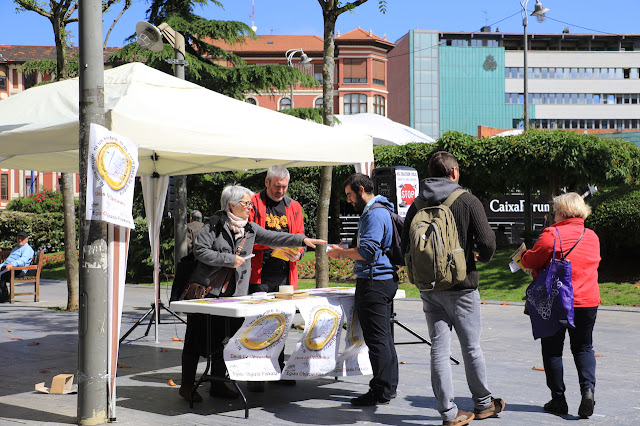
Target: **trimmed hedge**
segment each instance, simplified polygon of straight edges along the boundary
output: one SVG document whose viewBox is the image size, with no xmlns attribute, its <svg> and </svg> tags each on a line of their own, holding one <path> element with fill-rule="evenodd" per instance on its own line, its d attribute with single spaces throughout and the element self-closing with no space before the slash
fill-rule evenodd
<svg viewBox="0 0 640 426">
<path fill-rule="evenodd" d="M 592 214 L 587 218 L 585 225 L 595 231 L 600 238 L 602 258 L 616 256 L 627 257 L 640 255 L 640 247 L 638 243 L 640 239 L 640 185 L 626 185 L 602 190 L 595 194 L 589 203 L 592 208 Z"/>
<path fill-rule="evenodd" d="M 16 246 L 16 234 L 21 231 L 26 231 L 29 235 L 29 244 L 36 250 L 43 249 L 47 252 L 54 252 L 64 250 L 64 215 L 61 213 L 30 213 L 9 211 L 5 211 L 0 214 L 0 247 L 5 250 L 9 250 Z"/>
</svg>

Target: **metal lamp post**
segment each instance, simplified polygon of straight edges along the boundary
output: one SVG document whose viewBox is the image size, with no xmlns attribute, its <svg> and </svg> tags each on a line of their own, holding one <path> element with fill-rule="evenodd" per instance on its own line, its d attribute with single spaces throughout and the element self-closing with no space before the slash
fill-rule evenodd
<svg viewBox="0 0 640 426">
<path fill-rule="evenodd" d="M 523 78 L 524 86 L 524 130 L 525 132 L 529 130 L 528 93 L 528 64 L 527 60 L 528 42 L 527 28 L 528 20 L 528 16 L 527 5 L 530 0 L 520 0 L 524 32 L 524 44 L 523 55 L 524 59 L 523 62 L 524 74 Z M 540 1 L 541 0 L 536 0 L 535 9 L 531 14 L 531 16 L 536 16 L 538 22 L 543 22 L 546 18 L 545 13 L 551 9 L 544 8 Z"/>
<path fill-rule="evenodd" d="M 289 66 L 294 67 L 292 62 L 294 57 L 296 53 L 300 53 L 300 63 L 304 65 L 305 68 L 308 68 L 312 59 L 307 56 L 301 48 L 296 49 L 292 49 L 288 50 L 285 54 Z M 294 82 L 290 83 L 291 97 L 291 107 L 293 110 L 294 106 L 293 94 L 294 90 Z"/>
</svg>

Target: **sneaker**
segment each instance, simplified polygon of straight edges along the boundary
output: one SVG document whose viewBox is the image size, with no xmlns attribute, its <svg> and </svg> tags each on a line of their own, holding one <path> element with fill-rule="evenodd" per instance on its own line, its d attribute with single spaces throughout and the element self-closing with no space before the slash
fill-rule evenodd
<svg viewBox="0 0 640 426">
<path fill-rule="evenodd" d="M 589 417 L 593 414 L 595 403 L 593 390 L 588 388 L 582 391 L 582 398 L 581 403 L 579 407 L 578 413 L 579 417 L 585 419 Z"/>
<path fill-rule="evenodd" d="M 504 410 L 506 403 L 500 398 L 495 398 L 491 397 L 491 402 L 489 406 L 485 409 L 480 409 L 474 408 L 474 414 L 476 419 L 484 419 L 496 415 Z"/>
<path fill-rule="evenodd" d="M 385 399 L 380 396 L 377 396 L 371 389 L 367 393 L 360 396 L 356 398 L 352 398 L 350 401 L 351 404 L 355 406 L 370 406 L 385 405 L 389 403 L 389 400 Z"/>
<path fill-rule="evenodd" d="M 544 411 L 552 414 L 561 415 L 568 415 L 568 407 L 565 397 L 560 398 L 555 398 L 551 400 L 544 405 Z"/>
<path fill-rule="evenodd" d="M 472 421 L 475 417 L 474 413 L 461 411 L 459 409 L 456 416 L 453 420 L 443 421 L 443 426 L 449 426 L 453 425 L 460 426 L 466 425 Z"/>
</svg>

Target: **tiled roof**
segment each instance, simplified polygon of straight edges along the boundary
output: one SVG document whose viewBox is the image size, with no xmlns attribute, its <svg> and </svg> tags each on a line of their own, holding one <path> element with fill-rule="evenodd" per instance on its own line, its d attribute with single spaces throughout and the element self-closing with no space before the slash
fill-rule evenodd
<svg viewBox="0 0 640 426">
<path fill-rule="evenodd" d="M 336 36 L 336 40 L 374 40 L 394 46 L 393 45 L 395 44 L 391 42 L 374 34 L 370 31 L 366 31 L 358 27 L 358 28 L 343 34 Z"/>
<path fill-rule="evenodd" d="M 208 42 L 227 51 L 236 53 L 241 52 L 245 53 L 254 52 L 268 53 L 269 52 L 285 52 L 290 49 L 303 49 L 306 53 L 323 51 L 323 38 L 313 35 L 259 35 L 257 39 L 245 38 L 245 42 L 233 45 L 224 42 L 219 40 L 208 40 Z M 373 41 L 393 46 L 393 43 L 367 31 L 358 28 L 354 30 L 336 37 L 337 45 L 341 41 L 347 41 L 351 44 L 360 40 L 369 42 Z"/>
<path fill-rule="evenodd" d="M 208 42 L 225 50 L 231 52 L 284 52 L 293 48 L 300 48 L 307 52 L 311 52 L 315 51 L 319 52 L 323 52 L 323 39 L 313 35 L 259 35 L 257 39 L 245 38 L 245 42 L 232 45 L 220 40 L 207 40 Z"/>
<path fill-rule="evenodd" d="M 56 50 L 55 46 L 30 46 L 8 45 L 0 45 L 0 62 L 6 61 L 22 63 L 27 61 L 48 59 L 51 60 L 56 60 Z M 110 54 L 119 49 L 119 47 L 107 47 L 104 51 L 104 55 L 105 59 Z M 78 47 L 73 47 L 68 49 L 68 52 L 72 54 L 78 54 Z"/>
</svg>

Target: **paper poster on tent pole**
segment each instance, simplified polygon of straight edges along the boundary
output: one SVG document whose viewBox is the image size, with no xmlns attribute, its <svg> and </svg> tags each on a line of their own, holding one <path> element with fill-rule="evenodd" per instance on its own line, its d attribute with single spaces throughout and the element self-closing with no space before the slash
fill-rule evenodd
<svg viewBox="0 0 640 426">
<path fill-rule="evenodd" d="M 87 175 L 86 220 L 99 220 L 131 229 L 135 228 L 132 213 L 133 206 L 134 184 L 138 166 L 138 146 L 131 141 L 99 125 L 92 123 L 90 129 L 89 157 Z"/>
</svg>

